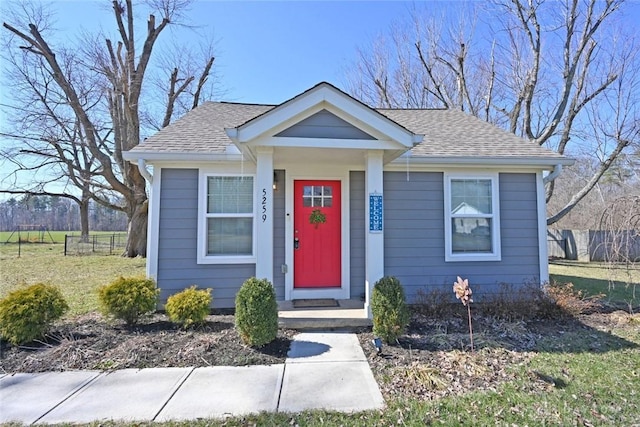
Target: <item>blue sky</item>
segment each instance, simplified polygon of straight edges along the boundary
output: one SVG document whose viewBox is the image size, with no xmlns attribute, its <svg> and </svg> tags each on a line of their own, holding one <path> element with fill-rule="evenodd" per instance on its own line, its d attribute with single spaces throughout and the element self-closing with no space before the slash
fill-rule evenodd
<svg viewBox="0 0 640 427">
<path fill-rule="evenodd" d="M 227 90 L 224 99 L 241 102 L 279 103 L 322 81 L 328 81 L 339 86 L 345 81 L 345 70 L 355 60 L 357 46 L 365 47 L 379 34 L 388 30 L 391 23 L 406 17 L 415 2 L 389 1 L 224 1 L 201 0 L 192 6 L 185 20 L 194 26 L 193 30 L 178 28 L 163 37 L 177 37 L 185 43 L 198 43 L 203 37 L 212 36 L 216 39 L 216 68 L 222 84 Z M 108 2 L 61 0 L 53 3 L 57 21 L 56 28 L 69 36 L 78 32 L 78 23 L 88 31 L 100 26 L 105 30 L 114 26 Z"/>
</svg>

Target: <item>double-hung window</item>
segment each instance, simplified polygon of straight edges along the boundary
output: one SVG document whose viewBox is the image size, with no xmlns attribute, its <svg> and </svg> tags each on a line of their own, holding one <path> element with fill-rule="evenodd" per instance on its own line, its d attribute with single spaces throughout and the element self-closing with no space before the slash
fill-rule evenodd
<svg viewBox="0 0 640 427">
<path fill-rule="evenodd" d="M 498 173 L 480 173 L 474 174 L 446 173 L 444 177 L 445 221 L 445 261 L 497 261 L 501 260 L 498 179 Z"/>
<path fill-rule="evenodd" d="M 255 261 L 254 224 L 254 176 L 238 176 L 204 175 L 201 180 L 201 225 L 199 235 L 199 262 L 206 263 L 247 263 Z"/>
</svg>

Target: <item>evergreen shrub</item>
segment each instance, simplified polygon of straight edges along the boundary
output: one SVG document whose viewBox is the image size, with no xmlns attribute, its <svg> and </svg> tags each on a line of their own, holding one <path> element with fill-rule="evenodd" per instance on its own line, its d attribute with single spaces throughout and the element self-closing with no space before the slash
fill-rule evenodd
<svg viewBox="0 0 640 427">
<path fill-rule="evenodd" d="M 6 340 L 15 345 L 26 343 L 34 340 L 43 337 L 54 321 L 60 318 L 69 308 L 60 290 L 56 287 L 48 284 L 38 283 L 9 293 L 6 297 L 0 300 L 0 335 Z"/>
<path fill-rule="evenodd" d="M 176 323 L 180 323 L 183 327 L 187 328 L 190 326 L 204 323 L 206 317 L 209 313 L 210 304 L 212 300 L 211 289 L 197 289 L 196 284 L 186 289 L 169 297 L 165 306 L 165 309 L 170 320 Z"/>
<path fill-rule="evenodd" d="M 148 314 L 154 311 L 156 307 L 158 295 L 160 291 L 156 288 L 155 283 L 152 279 L 147 279 L 143 277 L 120 277 L 111 283 L 101 287 L 98 291 L 99 302 L 102 312 L 106 315 L 123 320 L 129 326 L 135 325 L 143 315 Z"/>
<path fill-rule="evenodd" d="M 372 294 L 371 302 L 371 306 L 373 317 L 373 333 L 388 343 L 394 343 L 404 332 L 410 320 L 410 316 L 408 308 L 406 304 L 404 291 L 398 279 L 391 276 L 385 276 L 375 283 Z"/>
<path fill-rule="evenodd" d="M 266 279 L 258 279 L 254 277 L 245 281 L 236 295 L 235 306 L 235 319 L 236 327 L 242 340 L 248 345 L 255 347 L 261 347 L 271 342 L 276 339 L 278 328 L 278 314 L 275 290 L 270 282 Z"/>
</svg>

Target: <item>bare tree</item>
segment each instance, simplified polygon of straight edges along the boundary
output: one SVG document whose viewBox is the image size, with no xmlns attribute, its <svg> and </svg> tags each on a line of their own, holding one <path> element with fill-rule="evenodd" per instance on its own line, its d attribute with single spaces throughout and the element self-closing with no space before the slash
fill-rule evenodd
<svg viewBox="0 0 640 427">
<path fill-rule="evenodd" d="M 558 221 L 575 207 L 594 187 L 610 166 L 634 144 L 638 144 L 640 116 L 635 106 L 640 100 L 640 92 L 636 82 L 639 72 L 638 44 L 634 34 L 624 34 L 617 21 L 624 6 L 623 0 L 567 0 L 552 3 L 541 0 L 498 0 L 487 6 L 481 5 L 471 10 L 467 4 L 456 8 L 457 21 L 438 14 L 433 5 L 423 11 L 413 10 L 409 24 L 391 29 L 390 46 L 385 38 L 378 38 L 370 51 L 361 49 L 357 64 L 348 78 L 351 94 L 368 102 L 385 107 L 444 108 L 460 109 L 561 154 L 574 153 L 581 149 L 599 154 L 599 167 L 570 200 L 548 219 L 548 225 Z M 553 197 L 554 187 L 553 182 L 547 186 L 547 202 Z"/>
<path fill-rule="evenodd" d="M 65 134 L 65 138 L 51 138 L 45 135 L 40 138 L 46 143 L 24 153 L 50 159 L 67 167 L 66 176 L 79 188 L 88 187 L 89 198 L 107 207 L 124 211 L 129 219 L 129 236 L 125 256 L 146 256 L 147 195 L 145 181 L 136 166 L 123 160 L 122 153 L 138 145 L 141 139 L 141 117 L 145 117 L 145 111 L 141 109 L 145 81 L 158 38 L 165 30 L 188 7 L 189 1 L 179 0 L 161 0 L 147 2 L 154 11 L 147 18 L 145 35 L 140 39 L 132 0 L 113 0 L 111 5 L 117 30 L 117 38 L 106 37 L 103 41 L 72 49 L 55 49 L 48 41 L 46 19 L 35 19 L 41 13 L 29 13 L 24 17 L 28 23 L 23 26 L 4 23 L 3 27 L 11 33 L 11 49 L 22 49 L 23 55 L 38 58 L 40 79 L 46 80 L 46 85 L 61 94 L 63 108 L 70 112 L 68 121 L 59 120 L 56 109 L 47 104 L 48 97 L 40 100 L 39 107 L 46 109 L 57 133 L 67 128 L 74 129 L 73 139 Z M 199 75 L 185 73 L 175 66 L 170 75 L 162 126 L 167 126 L 174 114 L 175 106 L 183 102 L 182 95 L 191 95 L 191 106 L 197 106 L 209 79 L 214 59 L 212 55 L 205 60 Z M 73 67 L 65 67 L 66 56 L 71 56 Z M 111 197 L 114 193 L 121 195 L 118 199 Z M 113 200 L 123 200 L 115 205 Z M 24 116 L 32 114 L 28 109 Z M 63 54 L 73 51 L 72 56 Z"/>
</svg>

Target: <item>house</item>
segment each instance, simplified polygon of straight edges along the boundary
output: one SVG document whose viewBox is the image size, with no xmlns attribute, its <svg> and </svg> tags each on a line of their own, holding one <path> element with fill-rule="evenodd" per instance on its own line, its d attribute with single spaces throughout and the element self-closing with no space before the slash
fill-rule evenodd
<svg viewBox="0 0 640 427">
<path fill-rule="evenodd" d="M 162 299 L 191 285 L 213 288 L 214 308 L 234 307 L 235 294 L 245 279 L 254 276 L 272 281 L 278 300 L 318 298 L 364 299 L 367 310 L 373 284 L 384 275 L 395 275 L 404 286 L 410 303 L 418 291 L 440 288 L 450 292 L 457 275 L 468 278 L 479 298 L 497 292 L 501 283 L 517 284 L 548 281 L 544 185 L 573 161 L 457 110 L 373 109 L 331 85 L 323 82 L 277 106 L 218 102 L 206 102 L 123 155 L 128 161 L 136 163 L 151 185 L 149 214 L 147 274 L 158 282 Z"/>
</svg>

